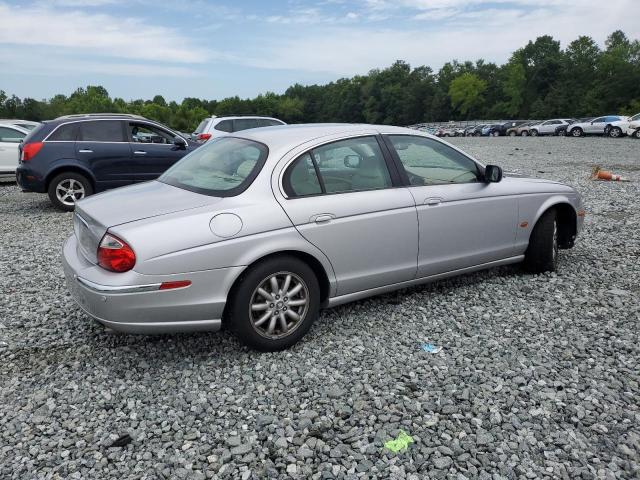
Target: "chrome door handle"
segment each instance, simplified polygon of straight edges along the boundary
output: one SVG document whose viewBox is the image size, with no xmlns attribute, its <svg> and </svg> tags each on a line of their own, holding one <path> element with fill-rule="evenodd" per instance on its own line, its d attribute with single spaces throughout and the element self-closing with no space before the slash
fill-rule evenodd
<svg viewBox="0 0 640 480">
<path fill-rule="evenodd" d="M 134 151 L 133 153 L 136 155 L 145 155 L 148 153 L 145 151 Z"/>
<path fill-rule="evenodd" d="M 326 223 L 332 220 L 333 219 L 333 215 L 329 214 L 320 214 L 315 217 L 314 222 L 318 224 L 322 223 Z"/>
<path fill-rule="evenodd" d="M 436 197 L 432 197 L 434 198 L 427 198 L 423 203 L 429 206 L 434 206 L 438 205 L 442 202 L 442 198 Z"/>
<path fill-rule="evenodd" d="M 81 153 L 93 153 L 93 150 L 89 149 L 79 149 L 78 152 Z"/>
</svg>

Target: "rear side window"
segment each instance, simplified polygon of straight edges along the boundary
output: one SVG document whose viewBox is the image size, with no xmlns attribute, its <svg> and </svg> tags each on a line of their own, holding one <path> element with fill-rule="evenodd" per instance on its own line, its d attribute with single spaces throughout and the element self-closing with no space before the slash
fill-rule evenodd
<svg viewBox="0 0 640 480">
<path fill-rule="evenodd" d="M 231 120 L 223 120 L 214 126 L 214 129 L 221 131 L 228 132 L 232 132 L 233 130 L 233 125 Z"/>
<path fill-rule="evenodd" d="M 260 125 L 258 123 L 257 119 L 238 119 L 234 120 L 234 131 L 240 131 L 259 127 Z"/>
<path fill-rule="evenodd" d="M 26 135 L 25 133 L 9 128 L 4 127 L 0 127 L 0 142 L 13 143 L 20 143 Z"/>
<path fill-rule="evenodd" d="M 309 153 L 306 153 L 294 162 L 284 179 L 284 186 L 285 190 L 289 195 L 297 197 L 321 194 L 322 190 L 317 174 L 314 163 Z"/>
<path fill-rule="evenodd" d="M 89 121 L 80 123 L 80 139 L 83 141 L 108 142 L 125 142 L 125 139 L 121 121 L 107 120 L 109 121 Z"/>
<path fill-rule="evenodd" d="M 209 122 L 210 120 L 210 118 L 206 118 L 199 124 L 194 132 L 195 134 L 199 134 L 202 133 Z"/>
<path fill-rule="evenodd" d="M 75 141 L 77 137 L 78 123 L 62 124 L 49 136 L 48 140 L 53 141 Z"/>
</svg>

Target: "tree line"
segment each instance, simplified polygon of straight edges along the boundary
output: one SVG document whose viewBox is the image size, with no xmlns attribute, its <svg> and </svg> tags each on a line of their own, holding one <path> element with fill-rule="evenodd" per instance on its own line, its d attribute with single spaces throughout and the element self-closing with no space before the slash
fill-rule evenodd
<svg viewBox="0 0 640 480">
<path fill-rule="evenodd" d="M 219 100 L 204 100 L 187 96 L 181 103 L 166 101 L 160 94 L 149 100 L 130 100 L 110 97 L 106 89 L 100 86 L 81 87 L 69 96 L 57 95 L 47 100 L 9 96 L 0 89 L 0 118 L 20 118 L 38 121 L 68 114 L 110 112 L 133 113 L 164 123 L 180 131 L 192 132 L 199 122 L 208 115 L 251 114 L 274 116 L 289 123 L 320 122 L 376 123 L 404 125 L 426 122 L 488 118 L 520 119 L 562 117 L 578 117 L 620 113 L 633 114 L 640 112 L 640 40 L 630 40 L 622 31 L 615 31 L 606 39 L 604 50 L 589 36 L 581 36 L 561 50 L 560 42 L 547 35 L 540 37 L 515 51 L 504 65 L 500 65 L 482 60 L 461 62 L 455 60 L 444 65 L 436 72 L 427 66 L 412 67 L 404 61 L 397 61 L 388 68 L 371 70 L 368 74 L 345 78 L 323 85 L 292 85 L 283 94 L 265 93 L 251 99 L 242 99 L 236 96 Z"/>
</svg>

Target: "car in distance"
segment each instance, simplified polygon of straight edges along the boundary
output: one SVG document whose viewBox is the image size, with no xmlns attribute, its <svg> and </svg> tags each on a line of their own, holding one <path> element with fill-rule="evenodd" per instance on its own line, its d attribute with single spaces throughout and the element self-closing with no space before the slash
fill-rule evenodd
<svg viewBox="0 0 640 480">
<path fill-rule="evenodd" d="M 523 262 L 531 273 L 556 270 L 559 249 L 572 247 L 584 220 L 581 196 L 571 187 L 552 181 L 504 176 L 499 166 L 485 165 L 438 138 L 406 128 L 385 126 L 316 124 L 255 129 L 212 140 L 177 163 L 157 180 L 123 188 L 79 201 L 74 216 L 74 233 L 63 246 L 63 264 L 68 287 L 79 305 L 91 316 L 112 329 L 135 333 L 218 330 L 224 321 L 244 343 L 261 350 L 279 350 L 291 346 L 303 336 L 323 308 L 422 283 L 494 266 Z"/>
<path fill-rule="evenodd" d="M 490 136 L 495 137 L 500 136 L 500 133 L 502 129 L 502 124 L 490 124 L 484 126 L 481 132 L 482 137 L 483 136 Z"/>
<path fill-rule="evenodd" d="M 536 120 L 528 121 L 519 125 L 515 127 L 509 128 L 506 133 L 509 136 L 528 136 L 528 128 L 533 125 L 534 125 L 540 122 Z"/>
<path fill-rule="evenodd" d="M 511 130 L 527 122 L 526 120 L 511 120 L 505 122 L 501 124 L 499 131 L 499 136 L 504 136 L 509 135 Z"/>
<path fill-rule="evenodd" d="M 30 131 L 34 129 L 42 123 L 38 122 L 32 121 L 27 120 L 15 119 L 0 119 L 0 124 L 8 124 L 17 126 Z"/>
<path fill-rule="evenodd" d="M 18 164 L 19 150 L 19 146 L 28 133 L 26 129 L 8 123 L 6 124 L 0 124 L 0 179 L 15 178 L 15 174 Z"/>
<path fill-rule="evenodd" d="M 627 135 L 636 139 L 640 139 L 640 113 L 635 115 L 631 118 L 629 123 L 627 127 L 626 133 Z"/>
<path fill-rule="evenodd" d="M 611 125 L 612 123 L 624 120 L 626 117 L 618 115 L 609 115 L 593 118 L 592 120 L 583 122 L 576 122 L 567 127 L 567 136 L 578 137 L 589 135 L 605 135 L 607 130 Z"/>
<path fill-rule="evenodd" d="M 619 138 L 627 135 L 627 132 L 631 123 L 635 122 L 640 121 L 640 113 L 639 113 L 631 117 L 622 117 L 621 120 L 612 122 L 605 127 L 605 135 L 606 135 L 612 138 Z"/>
<path fill-rule="evenodd" d="M 214 137 L 249 129 L 272 126 L 285 125 L 286 123 L 276 118 L 250 115 L 239 115 L 235 116 L 214 116 L 206 118 L 200 122 L 196 129 L 190 137 L 199 143 L 203 143 Z"/>
<path fill-rule="evenodd" d="M 570 123 L 571 119 L 550 119 L 530 126 L 528 129 L 528 133 L 530 136 L 534 136 L 555 135 L 557 127 L 561 126 L 565 126 Z"/>
<path fill-rule="evenodd" d="M 155 179 L 185 155 L 200 145 L 177 134 L 166 126 L 139 116 L 122 114 L 86 114 L 65 116 L 47 122 L 33 130 L 19 146 L 20 156 L 16 176 L 19 186 L 25 191 L 47 193 L 53 205 L 60 210 L 72 211 L 77 201 L 91 194 L 114 188 Z"/>
</svg>

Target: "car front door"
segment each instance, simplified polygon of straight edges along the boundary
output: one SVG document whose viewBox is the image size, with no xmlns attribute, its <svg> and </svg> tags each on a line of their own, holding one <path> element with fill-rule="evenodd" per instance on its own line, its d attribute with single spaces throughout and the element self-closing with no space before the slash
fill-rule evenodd
<svg viewBox="0 0 640 480">
<path fill-rule="evenodd" d="M 506 182 L 487 183 L 483 181 L 481 168 L 476 162 L 446 144 L 429 138 L 409 135 L 390 135 L 385 137 L 406 181 L 417 206 L 419 239 L 418 268 L 417 277 L 421 278 L 505 259 L 513 255 L 518 211 L 517 199 L 511 196 Z"/>
<path fill-rule="evenodd" d="M 75 143 L 76 157 L 78 161 L 92 172 L 95 178 L 97 190 L 119 187 L 131 183 L 131 174 L 129 168 L 131 157 L 131 151 L 128 143 L 125 138 L 123 121 L 112 119 L 99 119 L 80 122 L 78 138 Z"/>
<path fill-rule="evenodd" d="M 150 123 L 138 121 L 128 121 L 127 126 L 127 134 L 132 154 L 132 159 L 130 163 L 130 170 L 133 182 L 141 182 L 155 179 L 184 156 L 187 152 L 186 147 L 174 145 L 175 134 Z"/>
<path fill-rule="evenodd" d="M 21 142 L 27 134 L 16 129 L 5 126 L 0 126 L 0 174 L 14 173 L 18 165 L 19 149 L 20 142 Z"/>
<path fill-rule="evenodd" d="M 287 168 L 283 176 L 283 187 L 287 196 L 280 200 L 284 209 L 301 235 L 323 252 L 332 264 L 337 282 L 337 296 L 415 279 L 418 235 L 415 205 L 410 192 L 401 186 L 397 170 L 388 167 L 394 164 L 383 153 L 383 148 L 375 135 L 370 135 L 331 142 L 315 148 L 297 157 Z"/>
<path fill-rule="evenodd" d="M 605 124 L 605 117 L 598 117 L 586 125 L 586 132 L 592 134 L 604 134 Z"/>
</svg>

